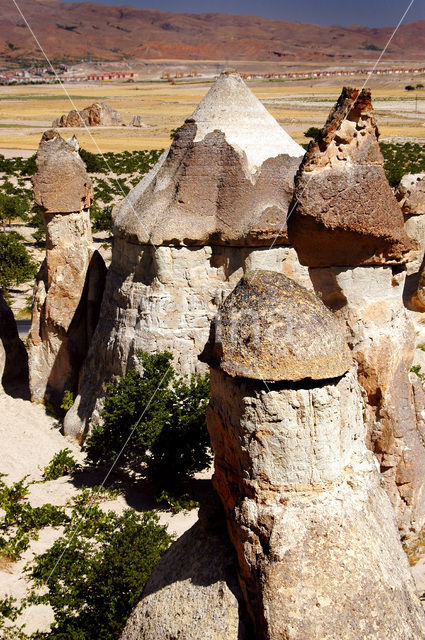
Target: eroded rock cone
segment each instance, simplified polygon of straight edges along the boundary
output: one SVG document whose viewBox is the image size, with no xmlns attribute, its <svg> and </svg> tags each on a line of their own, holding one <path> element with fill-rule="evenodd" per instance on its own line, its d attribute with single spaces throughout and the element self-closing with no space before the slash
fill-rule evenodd
<svg viewBox="0 0 425 640">
<path fill-rule="evenodd" d="M 210 322 L 223 298 L 232 290 L 244 271 L 261 267 L 281 271 L 308 282 L 307 270 L 300 266 L 294 250 L 287 245 L 285 223 L 289 203 L 292 197 L 294 175 L 304 151 L 283 130 L 236 73 L 223 73 L 176 136 L 172 144 L 155 166 L 114 210 L 114 248 L 99 325 L 80 384 L 81 394 L 65 421 L 66 432 L 81 430 L 103 395 L 106 381 L 140 365 L 136 355 L 138 350 L 153 352 L 168 350 L 174 354 L 174 365 L 179 373 L 188 374 L 207 370 L 197 359 L 208 337 Z"/>
<path fill-rule="evenodd" d="M 240 584 L 255 627 L 257 640 L 342 640 L 415 640 L 425 636 L 425 616 L 416 594 L 407 559 L 402 549 L 391 504 L 384 490 L 371 453 L 366 448 L 360 388 L 337 321 L 319 300 L 312 304 L 311 294 L 278 273 L 256 271 L 243 278 L 224 303 L 206 354 L 212 355 L 211 399 L 208 411 L 208 426 L 215 455 L 214 485 L 224 506 L 230 537 L 238 557 Z M 292 362 L 287 369 L 277 356 L 275 370 L 270 364 L 265 371 L 262 354 L 279 352 L 285 341 L 302 368 L 304 358 L 314 358 L 318 347 L 305 342 L 305 329 L 310 318 L 313 327 L 321 326 L 323 370 L 300 380 Z M 258 319 L 259 329 L 247 331 L 259 298 L 263 314 Z M 231 370 L 229 363 L 239 348 L 245 355 L 243 366 L 238 360 Z M 271 382 L 264 383 L 271 371 L 279 372 Z M 232 341 L 228 336 L 233 313 Z M 268 331 L 276 323 L 277 333 Z M 282 293 L 276 301 L 277 288 Z"/>
<path fill-rule="evenodd" d="M 405 255 L 411 245 L 403 227 L 403 215 L 383 170 L 383 157 L 378 146 L 378 132 L 374 119 L 370 91 L 345 88 L 317 139 L 311 143 L 296 176 L 294 198 L 288 223 L 288 233 L 291 244 L 296 248 L 301 263 L 313 267 L 396 264 L 405 262 Z"/>
<path fill-rule="evenodd" d="M 119 640 L 173 640 L 178 637 L 187 640 L 255 640 L 238 579 L 236 557 L 228 536 L 222 508 L 216 495 L 212 491 L 208 503 L 201 505 L 199 521 L 175 542 L 154 569 L 145 587 L 142 600 L 134 609 Z"/>
<path fill-rule="evenodd" d="M 52 127 L 67 127 L 118 126 L 123 124 L 123 120 L 119 112 L 105 103 L 93 103 L 93 104 L 79 111 L 75 110 L 71 110 L 68 114 L 60 117 L 53 121 Z"/>
<path fill-rule="evenodd" d="M 28 368 L 28 356 L 23 342 L 20 340 L 15 320 L 12 311 L 0 293 L 0 392 L 4 391 L 10 395 L 27 399 L 29 398 Z"/>
<path fill-rule="evenodd" d="M 129 124 L 129 126 L 142 128 L 146 128 L 147 126 L 140 115 L 134 115 L 132 119 Z"/>
<path fill-rule="evenodd" d="M 106 268 L 100 254 L 93 250 L 89 211 L 93 196 L 93 190 L 83 162 L 73 144 L 68 143 L 56 132 L 50 130 L 43 135 L 37 155 L 37 172 L 33 180 L 35 201 L 41 209 L 46 230 L 46 257 L 36 278 L 32 320 L 28 343 L 31 397 L 35 401 L 46 401 L 56 407 L 60 406 L 65 390 L 76 392 L 79 371 L 96 324 L 103 292 Z"/>
</svg>

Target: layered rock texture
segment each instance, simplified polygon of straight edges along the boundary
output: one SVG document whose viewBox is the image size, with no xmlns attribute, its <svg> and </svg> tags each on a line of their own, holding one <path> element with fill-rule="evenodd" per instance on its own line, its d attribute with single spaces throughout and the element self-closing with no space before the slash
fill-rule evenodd
<svg viewBox="0 0 425 640">
<path fill-rule="evenodd" d="M 22 397 L 26 399 L 29 397 L 28 374 L 28 356 L 23 342 L 20 340 L 15 320 L 12 311 L 0 293 L 0 392 L 4 391 L 10 395 L 15 396 Z"/>
<path fill-rule="evenodd" d="M 345 88 L 316 141 L 311 143 L 295 179 L 294 205 L 295 209 L 288 222 L 288 230 L 291 243 L 296 247 L 301 263 L 313 267 L 346 266 L 376 264 L 397 264 L 405 262 L 405 255 L 411 246 L 403 226 L 403 216 L 383 170 L 383 157 L 378 146 L 378 133 L 374 119 L 370 91 Z"/>
<path fill-rule="evenodd" d="M 415 333 L 403 302 L 406 273 L 405 261 L 410 242 L 403 228 L 403 215 L 384 174 L 369 93 L 345 89 L 316 142 L 311 144 L 297 175 L 292 215 L 288 221 L 288 233 L 303 264 L 308 266 L 314 289 L 345 327 L 347 341 L 358 364 L 359 381 L 367 394 L 368 443 L 380 462 L 388 493 L 396 510 L 399 526 L 405 533 L 411 528 L 417 530 L 425 523 L 424 476 L 425 455 L 423 430 L 417 419 L 409 373 L 414 353 Z"/>
<path fill-rule="evenodd" d="M 99 324 L 80 383 L 81 394 L 65 421 L 66 433 L 78 433 L 93 412 L 97 398 L 102 396 L 105 383 L 114 376 L 124 374 L 129 367 L 138 367 L 137 350 L 152 351 L 170 350 L 174 355 L 174 363 L 179 372 L 186 374 L 206 369 L 197 359 L 208 336 L 210 322 L 223 298 L 230 292 L 245 271 L 254 268 L 275 269 L 308 283 L 308 270 L 300 266 L 294 250 L 288 246 L 286 234 L 286 216 L 292 196 L 294 176 L 304 151 L 282 129 L 236 74 L 224 73 L 217 81 L 192 115 L 179 130 L 171 146 L 162 156 L 156 165 L 116 208 L 114 214 L 114 247 Z"/>
<path fill-rule="evenodd" d="M 322 303 L 312 304 L 312 295 L 276 272 L 254 272 L 243 279 L 223 305 L 224 325 L 218 317 L 212 351 L 219 358 L 213 361 L 208 425 L 215 454 L 214 485 L 225 509 L 230 537 L 238 556 L 240 584 L 255 627 L 257 639 L 388 639 L 422 638 L 425 632 L 424 614 L 416 596 L 406 557 L 401 547 L 390 501 L 382 488 L 372 455 L 366 448 L 360 388 L 339 325 Z M 264 384 L 269 372 L 261 372 L 263 351 L 272 353 L 283 344 L 294 348 L 302 369 L 305 360 L 323 361 L 321 373 L 313 369 L 308 379 L 299 380 L 297 367 L 276 362 L 278 381 Z M 234 352 L 235 346 L 246 351 L 247 366 L 236 363 L 230 375 L 226 364 Z M 323 346 L 305 340 L 309 322 L 320 331 Z M 251 310 L 262 308 L 258 328 L 252 325 Z M 233 316 L 232 339 L 229 343 L 229 319 Z"/>
<path fill-rule="evenodd" d="M 246 640 L 249 636 L 240 594 L 231 575 L 238 575 L 240 588 L 253 625 L 255 640 L 418 640 L 425 635 L 425 618 L 399 537 L 392 507 L 382 485 L 372 454 L 366 447 L 362 397 L 355 369 L 340 326 L 333 314 L 311 293 L 277 272 L 255 271 L 246 275 L 223 303 L 204 355 L 211 363 L 211 399 L 206 418 L 215 455 L 214 486 L 223 504 L 230 546 L 224 534 L 198 524 L 166 554 L 147 585 L 144 596 L 130 618 L 121 640 L 232 638 Z M 304 371 L 306 361 L 312 364 L 310 373 Z M 215 546 L 225 550 L 226 561 Z M 293 354 L 287 360 L 280 357 L 284 353 Z"/>
<path fill-rule="evenodd" d="M 63 115 L 52 122 L 52 127 L 76 127 L 111 126 L 119 126 L 123 124 L 123 120 L 119 112 L 105 103 L 93 103 L 93 104 L 79 111 L 75 110 L 71 110 L 67 115 Z"/>
<path fill-rule="evenodd" d="M 36 278 L 31 329 L 28 341 L 31 396 L 33 400 L 47 402 L 57 407 L 61 404 L 65 390 L 76 391 L 79 370 L 84 359 L 97 322 L 104 285 L 106 268 L 100 254 L 93 250 L 89 212 L 93 196 L 92 186 L 84 165 L 74 145 L 63 140 L 58 133 L 50 130 L 43 135 L 37 155 L 37 172 L 33 180 L 35 201 L 41 209 L 46 230 L 46 257 Z"/>
</svg>

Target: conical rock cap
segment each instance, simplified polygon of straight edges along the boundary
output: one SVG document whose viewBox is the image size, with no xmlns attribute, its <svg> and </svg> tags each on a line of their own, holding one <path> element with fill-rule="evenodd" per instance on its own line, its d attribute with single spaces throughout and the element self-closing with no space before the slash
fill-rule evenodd
<svg viewBox="0 0 425 640">
<path fill-rule="evenodd" d="M 219 77 L 208 93 L 199 104 L 191 118 L 197 125 L 197 133 L 195 137 L 195 142 L 202 140 L 209 133 L 219 129 L 224 133 L 227 141 L 234 149 L 239 149 L 245 153 L 249 169 L 253 174 L 269 158 L 284 154 L 294 157 L 302 158 L 306 151 L 289 136 L 247 86 L 237 73 L 224 72 Z"/>
<path fill-rule="evenodd" d="M 220 76 L 193 114 L 178 131 L 171 146 L 161 157 L 156 165 L 114 210 L 115 234 L 135 243 L 160 245 L 164 244 L 189 245 L 227 244 L 239 246 L 267 246 L 273 241 L 278 244 L 287 244 L 286 229 L 286 217 L 293 190 L 293 179 L 304 151 L 279 125 L 236 73 L 225 73 Z"/>
</svg>

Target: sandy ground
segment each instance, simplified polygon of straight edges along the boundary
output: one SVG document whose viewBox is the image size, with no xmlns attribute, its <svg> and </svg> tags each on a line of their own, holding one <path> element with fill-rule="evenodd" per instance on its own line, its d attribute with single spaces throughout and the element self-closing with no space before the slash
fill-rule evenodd
<svg viewBox="0 0 425 640">
<path fill-rule="evenodd" d="M 12 483 L 29 474 L 29 480 L 40 481 L 44 468 L 58 451 L 68 447 L 78 461 L 83 462 L 84 456 L 74 441 L 61 435 L 56 420 L 46 414 L 44 406 L 13 398 L 5 394 L 0 394 L 0 436 L 1 448 L 0 473 L 7 474 L 6 483 Z M 147 508 L 157 511 L 161 524 L 167 525 L 169 532 L 179 536 L 194 524 L 197 518 L 197 510 L 175 514 L 158 510 L 152 494 L 147 487 L 128 487 L 117 499 L 102 503 L 102 507 L 120 513 L 126 508 L 130 506 L 139 511 Z M 0 597 L 11 595 L 19 599 L 26 593 L 26 582 L 22 572 L 25 565 L 33 556 L 46 550 L 61 533 L 60 529 L 49 527 L 40 532 L 39 539 L 35 540 L 17 563 L 0 563 Z M 54 481 L 35 484 L 31 486 L 30 501 L 34 507 L 47 503 L 58 505 L 64 505 L 66 501 L 77 493 L 79 484 L 100 484 L 104 474 L 96 472 L 95 476 L 85 473 L 76 481 L 67 476 Z M 52 612 L 48 606 L 31 606 L 19 620 L 26 623 L 26 631 L 47 630 L 52 621 Z M 203 480 L 210 476 L 204 473 Z"/>
</svg>

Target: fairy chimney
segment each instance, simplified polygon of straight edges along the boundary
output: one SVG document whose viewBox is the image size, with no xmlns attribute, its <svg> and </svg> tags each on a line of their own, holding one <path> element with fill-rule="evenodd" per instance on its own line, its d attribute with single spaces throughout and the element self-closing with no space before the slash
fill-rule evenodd
<svg viewBox="0 0 425 640">
<path fill-rule="evenodd" d="M 218 315 L 209 356 L 211 363 L 211 400 L 208 412 L 208 426 L 215 454 L 214 485 L 225 509 L 230 537 L 238 557 L 240 583 L 259 640 L 276 640 L 289 637 L 293 640 L 342 638 L 346 640 L 421 637 L 425 630 L 425 619 L 415 591 L 407 560 L 401 546 L 390 501 L 382 488 L 373 457 L 366 447 L 361 394 L 351 356 L 338 322 L 316 296 L 279 273 L 256 271 L 244 277 L 223 304 Z"/>
<path fill-rule="evenodd" d="M 66 433 L 79 433 L 92 414 L 110 379 L 138 366 L 137 350 L 152 352 L 167 350 L 173 352 L 175 368 L 183 375 L 206 369 L 197 359 L 208 336 L 210 322 L 223 298 L 229 293 L 246 269 L 262 267 L 281 271 L 308 283 L 308 271 L 299 265 L 295 252 L 288 244 L 286 232 L 286 214 L 292 197 L 294 176 L 305 151 L 287 135 L 236 73 L 223 73 L 191 116 L 177 132 L 172 144 L 155 166 L 114 210 L 114 247 L 99 324 L 80 382 L 80 396 L 65 420 Z"/>
<path fill-rule="evenodd" d="M 141 600 L 130 617 L 120 640 L 190 639 L 281 640 L 359 640 L 422 638 L 425 632 L 425 618 L 401 544 L 391 504 L 382 486 L 372 453 L 366 447 L 361 392 L 349 348 L 336 318 L 313 293 L 275 271 L 256 271 L 246 274 L 221 306 L 207 346 L 202 356 L 211 363 L 211 398 L 206 419 L 215 456 L 214 486 L 223 505 L 230 545 L 222 531 L 211 532 L 201 521 L 169 550 L 150 579 Z M 251 636 L 243 615 L 248 610 L 255 631 Z M 215 550 L 218 539 L 226 550 L 226 560 Z M 233 571 L 238 575 L 240 588 L 231 588 Z M 241 590 L 246 607 L 239 601 Z"/>
<path fill-rule="evenodd" d="M 28 340 L 30 387 L 32 399 L 36 401 L 44 401 L 58 408 L 67 389 L 75 393 L 80 369 L 96 324 L 102 295 L 106 268 L 100 254 L 93 250 L 89 211 L 93 196 L 93 189 L 84 164 L 74 144 L 67 142 L 55 131 L 49 130 L 43 134 L 37 154 L 37 172 L 33 179 L 35 200 L 41 211 L 46 230 L 46 257 L 36 278 L 31 327 Z"/>
<path fill-rule="evenodd" d="M 403 227 L 403 214 L 384 174 L 382 156 L 369 92 L 345 88 L 320 135 L 310 146 L 296 177 L 293 210 L 288 222 L 288 234 L 302 264 L 308 266 L 314 289 L 345 326 L 347 340 L 357 362 L 359 380 L 367 395 L 368 443 L 379 461 L 388 493 L 396 510 L 399 526 L 405 532 L 412 528 L 418 530 L 425 522 L 425 504 L 422 498 L 425 487 L 425 450 L 417 421 L 409 372 L 413 358 L 415 342 L 414 331 L 403 302 L 406 273 L 405 263 L 410 244 Z"/>
</svg>

